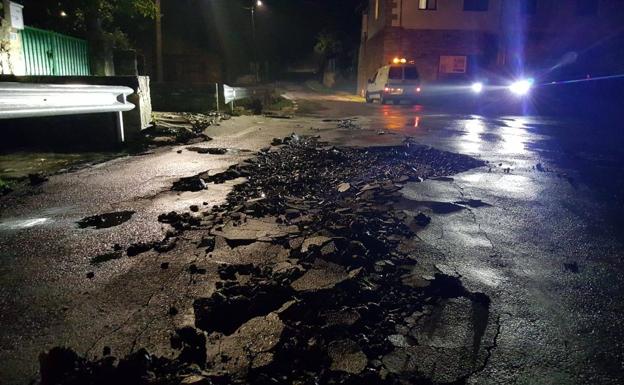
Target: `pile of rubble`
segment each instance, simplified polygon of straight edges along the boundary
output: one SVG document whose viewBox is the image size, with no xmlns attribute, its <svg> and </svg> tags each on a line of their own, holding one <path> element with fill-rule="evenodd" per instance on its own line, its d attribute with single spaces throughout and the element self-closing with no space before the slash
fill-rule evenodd
<svg viewBox="0 0 624 385">
<path fill-rule="evenodd" d="M 219 114 L 215 112 L 210 114 L 188 113 L 154 113 L 154 125 L 142 132 L 147 144 L 153 145 L 190 144 L 211 140 L 204 132 L 209 126 L 218 125 L 220 121 L 229 119 L 228 115 Z"/>
<path fill-rule="evenodd" d="M 177 184 L 174 189 L 196 188 L 245 176 L 247 182 L 235 186 L 225 204 L 189 214 L 166 213 L 159 218 L 179 232 L 191 227 L 207 231 L 200 244 L 208 256 L 220 252 L 220 243 L 226 250 L 271 248 L 284 258 L 269 255 L 265 263 L 219 264 L 219 281 L 212 296 L 194 300 L 195 328 L 178 329 L 171 337 L 172 347 L 180 352 L 176 359 L 157 358 L 142 350 L 120 360 L 109 356 L 90 362 L 65 349 L 55 349 L 41 356 L 42 384 L 58 384 L 404 384 L 461 383 L 485 364 L 498 333 L 487 295 L 466 291 L 458 278 L 441 273 L 435 266 L 419 261 L 415 232 L 429 224 L 430 217 L 398 209 L 399 191 L 407 182 L 454 174 L 483 164 L 473 158 L 434 150 L 408 141 L 401 146 L 369 149 L 339 148 L 292 135 L 279 141 L 280 149 L 264 149 L 256 157 L 216 175 L 200 175 Z M 446 329 L 437 323 L 442 319 L 459 324 Z M 193 264 L 191 274 L 206 273 Z"/>
</svg>

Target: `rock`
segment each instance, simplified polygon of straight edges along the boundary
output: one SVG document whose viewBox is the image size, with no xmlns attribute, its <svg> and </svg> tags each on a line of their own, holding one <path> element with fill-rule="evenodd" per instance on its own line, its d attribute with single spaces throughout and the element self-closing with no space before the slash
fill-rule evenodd
<svg viewBox="0 0 624 385">
<path fill-rule="evenodd" d="M 99 229 L 115 227 L 124 223 L 131 219 L 135 212 L 133 211 L 119 211 L 121 212 L 116 212 L 100 214 L 92 216 L 86 217 L 77 222 L 78 226 L 81 228 L 90 228 Z"/>
<path fill-rule="evenodd" d="M 328 355 L 332 362 L 330 369 L 334 371 L 341 371 L 356 375 L 361 373 L 365 368 L 367 366 L 368 360 L 366 356 L 355 341 L 348 339 L 331 342 L 328 347 Z"/>
<path fill-rule="evenodd" d="M 273 361 L 273 357 L 272 350 L 276 347 L 279 342 L 285 326 L 279 318 L 276 313 L 271 313 L 263 317 L 258 317 L 251 319 L 244 324 L 231 335 L 222 340 L 219 347 L 219 351 L 223 354 L 232 358 L 224 363 L 220 362 L 212 363 L 219 369 L 224 369 L 234 373 L 244 373 L 250 368 L 258 369 L 268 365 Z"/>
<path fill-rule="evenodd" d="M 86 275 L 87 278 L 89 279 L 93 279 L 95 274 L 93 273 L 95 272 L 88 272 Z"/>
<path fill-rule="evenodd" d="M 236 241 L 271 241 L 276 238 L 283 238 L 291 234 L 295 234 L 300 230 L 295 226 L 282 226 L 268 219 L 248 219 L 247 221 L 239 226 L 235 226 L 231 223 L 225 224 L 221 230 L 213 230 L 211 234 L 221 236 L 227 240 Z"/>
<path fill-rule="evenodd" d="M 324 236 L 313 236 L 315 237 L 305 238 L 305 239 L 302 244 L 301 248 L 301 252 L 305 253 L 309 250 L 311 246 L 318 246 L 320 247 L 331 241 L 331 238 Z"/>
<path fill-rule="evenodd" d="M 213 236 L 204 236 L 200 242 L 198 246 L 200 248 L 206 248 L 206 252 L 209 253 L 213 251 L 214 251 L 215 245 L 215 237 Z"/>
<path fill-rule="evenodd" d="M 186 149 L 189 151 L 196 152 L 200 154 L 222 155 L 227 154 L 228 150 L 224 148 L 217 148 L 197 147 L 187 147 Z"/>
<path fill-rule="evenodd" d="M 62 384 L 68 378 L 81 366 L 83 360 L 71 349 L 56 347 L 45 353 L 41 353 L 39 356 L 41 379 L 41 385 L 47 385 Z"/>
<path fill-rule="evenodd" d="M 346 308 L 339 311 L 333 311 L 323 314 L 322 317 L 328 327 L 339 326 L 352 326 L 359 321 L 361 317 L 358 311 Z"/>
<path fill-rule="evenodd" d="M 197 205 L 191 205 L 190 208 L 191 211 L 194 212 L 198 212 L 199 210 L 199 206 Z"/>
<path fill-rule="evenodd" d="M 48 178 L 43 173 L 39 172 L 39 173 L 28 174 L 28 176 L 29 182 L 31 186 L 38 186 L 48 181 Z"/>
<path fill-rule="evenodd" d="M 169 237 L 171 238 L 166 238 L 160 242 L 156 243 L 154 246 L 154 248 L 157 252 L 162 253 L 168 252 L 174 248 L 177 242 L 177 238 L 175 237 Z"/>
<path fill-rule="evenodd" d="M 207 271 L 206 269 L 197 267 L 197 265 L 193 264 L 192 263 L 189 267 L 189 273 L 193 275 L 198 274 L 199 274 L 203 275 L 207 273 Z"/>
<path fill-rule="evenodd" d="M 192 327 L 185 327 L 177 330 L 171 338 L 171 347 L 177 350 L 181 350 L 178 360 L 179 360 L 188 364 L 195 364 L 202 368 L 206 366 L 207 359 L 206 342 L 206 337 L 204 333 Z"/>
<path fill-rule="evenodd" d="M 315 291 L 330 289 L 334 287 L 338 284 L 348 279 L 349 275 L 343 267 L 332 263 L 317 259 L 314 263 L 313 267 L 309 270 L 300 278 L 295 281 L 291 284 L 292 288 L 298 292 Z"/>
<path fill-rule="evenodd" d="M 351 187 L 352 186 L 348 183 L 341 183 L 337 188 L 340 193 L 343 193 L 348 191 Z"/>
<path fill-rule="evenodd" d="M 419 226 L 422 227 L 426 227 L 431 222 L 431 218 L 428 216 L 422 213 L 420 213 L 415 217 L 414 218 L 414 223 Z"/>
<path fill-rule="evenodd" d="M 114 252 L 102 254 L 91 258 L 90 263 L 93 265 L 97 265 L 113 260 L 119 259 L 123 257 L 123 256 L 122 252 L 118 251 L 114 251 Z"/>
<path fill-rule="evenodd" d="M 205 190 L 207 186 L 206 182 L 201 177 L 197 176 L 192 176 L 194 177 L 183 178 L 178 181 L 174 182 L 172 188 L 173 191 L 189 191 L 193 192 Z"/>
<path fill-rule="evenodd" d="M 205 377 L 201 375 L 189 375 L 181 380 L 179 384 L 182 385 L 212 385 L 212 381 L 207 377 Z"/>
<path fill-rule="evenodd" d="M 243 275 L 249 275 L 257 269 L 251 264 L 235 264 L 233 265 L 223 265 L 219 266 L 218 271 L 220 278 L 224 280 L 236 280 L 236 274 Z"/>
<path fill-rule="evenodd" d="M 155 244 L 156 243 L 146 242 L 140 242 L 131 245 L 127 248 L 126 252 L 129 257 L 137 256 L 138 255 L 146 252 L 154 248 Z"/>
<path fill-rule="evenodd" d="M 282 139 L 278 138 L 274 138 L 271 143 L 272 146 L 278 146 L 283 144 L 283 143 Z"/>
<path fill-rule="evenodd" d="M 396 335 L 392 335 L 388 336 L 388 339 L 393 346 L 401 348 L 406 348 L 411 346 L 415 344 L 414 342 L 410 340 L 407 336 L 399 334 L 394 334 Z"/>
<path fill-rule="evenodd" d="M 225 287 L 215 292 L 211 297 L 196 299 L 193 304 L 195 315 L 195 323 L 197 327 L 209 333 L 215 331 L 230 335 L 243 324 L 252 318 L 266 315 L 278 309 L 290 299 L 291 293 L 289 289 L 281 286 L 274 282 L 266 282 L 265 284 L 252 287 L 236 285 Z"/>
</svg>

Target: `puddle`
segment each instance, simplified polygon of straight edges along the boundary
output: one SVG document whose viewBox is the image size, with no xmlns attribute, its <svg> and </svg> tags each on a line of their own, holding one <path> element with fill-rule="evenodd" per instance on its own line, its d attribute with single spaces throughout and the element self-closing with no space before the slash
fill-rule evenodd
<svg viewBox="0 0 624 385">
<path fill-rule="evenodd" d="M 133 211 L 120 211 L 122 212 L 107 213 L 84 218 L 76 223 L 81 228 L 91 228 L 100 229 L 114 227 L 126 222 L 131 219 L 135 212 Z"/>
</svg>

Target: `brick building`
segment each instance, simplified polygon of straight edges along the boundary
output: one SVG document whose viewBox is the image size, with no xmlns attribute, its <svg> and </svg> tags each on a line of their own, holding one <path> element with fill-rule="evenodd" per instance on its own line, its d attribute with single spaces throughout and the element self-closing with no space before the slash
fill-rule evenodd
<svg viewBox="0 0 624 385">
<path fill-rule="evenodd" d="M 394 57 L 404 57 L 415 61 L 424 81 L 432 81 L 464 77 L 476 71 L 485 70 L 518 72 L 527 69 L 559 68 L 563 62 L 582 61 L 583 56 L 592 57 L 591 64 L 594 68 L 621 65 L 605 57 L 623 49 L 618 45 L 623 40 L 621 23 L 624 18 L 624 1 L 618 0 L 370 0 L 362 18 L 362 29 L 358 71 L 358 92 L 362 94 L 368 80 L 379 67 L 389 63 Z M 596 60 L 599 55 L 604 60 Z"/>
</svg>

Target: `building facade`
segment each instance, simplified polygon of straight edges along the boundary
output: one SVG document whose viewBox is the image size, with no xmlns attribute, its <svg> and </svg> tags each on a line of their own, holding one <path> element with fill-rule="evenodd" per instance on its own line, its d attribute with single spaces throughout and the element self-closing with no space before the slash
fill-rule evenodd
<svg viewBox="0 0 624 385">
<path fill-rule="evenodd" d="M 363 15 L 358 70 L 358 93 L 363 93 L 367 81 L 378 68 L 389 63 L 396 57 L 405 58 L 416 63 L 423 81 L 434 81 L 465 77 L 479 71 L 500 71 L 521 72 L 531 70 L 563 67 L 565 63 L 572 61 L 581 62 L 584 56 L 594 56 L 592 65 L 596 67 L 596 58 L 590 51 L 608 52 L 604 47 L 610 47 L 611 51 L 618 51 L 616 42 L 621 40 L 622 30 L 621 24 L 624 16 L 624 2 L 619 0 L 369 0 L 369 4 Z M 604 62 L 613 65 L 613 61 L 605 58 Z"/>
</svg>

